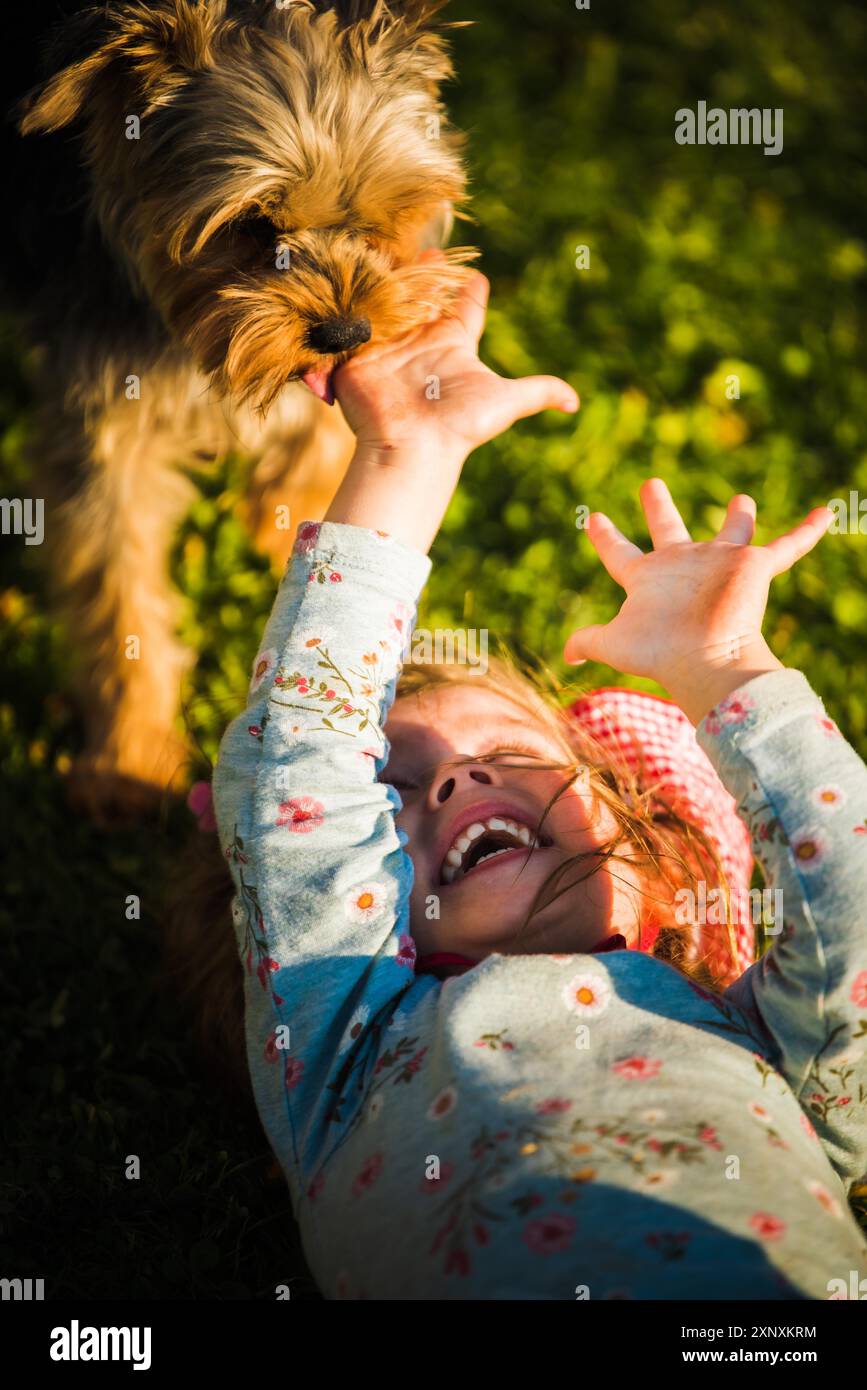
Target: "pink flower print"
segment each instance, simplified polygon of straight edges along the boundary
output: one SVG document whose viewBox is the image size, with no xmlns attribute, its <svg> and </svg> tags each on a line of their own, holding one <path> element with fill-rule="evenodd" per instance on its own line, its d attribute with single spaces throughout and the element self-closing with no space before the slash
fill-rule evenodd
<svg viewBox="0 0 867 1390">
<path fill-rule="evenodd" d="M 334 583 L 338 583 L 342 582 L 342 576 L 339 572 L 335 571 L 331 571 L 329 574 L 329 578 L 330 582 Z"/>
<path fill-rule="evenodd" d="M 267 977 L 269 972 L 274 972 L 280 969 L 278 962 L 268 956 L 265 956 L 260 959 L 256 972 L 263 989 L 267 989 L 268 985 Z"/>
<path fill-rule="evenodd" d="M 324 1187 L 325 1181 L 324 1172 L 320 1171 L 308 1186 L 307 1195 L 308 1199 L 313 1202 L 317 1199 Z"/>
<path fill-rule="evenodd" d="M 204 781 L 197 781 L 191 787 L 187 797 L 187 806 L 197 818 L 199 831 L 206 833 L 212 833 L 218 830 L 213 804 L 211 783 Z"/>
<path fill-rule="evenodd" d="M 802 1112 L 800 1116 L 800 1121 L 803 1128 L 810 1138 L 814 1139 L 818 1138 L 815 1128 L 806 1113 Z"/>
<path fill-rule="evenodd" d="M 454 1228 L 457 1222 L 459 1214 L 457 1210 L 453 1210 L 446 1222 L 436 1233 L 429 1252 L 431 1254 L 435 1254 L 442 1245 L 444 1241 Z"/>
<path fill-rule="evenodd" d="M 867 969 L 858 973 L 853 982 L 850 994 L 851 1001 L 859 1008 L 867 1008 Z"/>
<path fill-rule="evenodd" d="M 759 1211 L 750 1216 L 749 1224 L 761 1239 L 770 1241 L 779 1239 L 786 1229 L 785 1222 L 768 1213 Z"/>
<path fill-rule="evenodd" d="M 445 1267 L 445 1273 L 456 1273 L 462 1276 L 467 1276 L 470 1271 L 470 1262 L 468 1254 L 465 1250 L 458 1248 L 454 1248 L 448 1252 Z"/>
<path fill-rule="evenodd" d="M 791 842 L 791 849 L 798 868 L 805 872 L 812 872 L 822 863 L 827 851 L 827 843 L 824 836 L 818 832 L 799 837 Z"/>
<path fill-rule="evenodd" d="M 564 1113 L 570 1109 L 573 1101 L 559 1098 L 550 1098 L 538 1103 L 536 1107 L 537 1113 L 543 1115 Z"/>
<path fill-rule="evenodd" d="M 835 722 L 827 717 L 817 716 L 817 724 L 822 731 L 827 737 L 836 738 L 841 737 L 840 731 Z"/>
<path fill-rule="evenodd" d="M 851 1096 L 842 1096 L 837 1099 L 836 1104 L 837 1108 L 848 1106 L 851 1102 Z"/>
<path fill-rule="evenodd" d="M 324 822 L 324 805 L 309 796 L 303 796 L 282 802 L 278 808 L 277 826 L 285 826 L 293 833 L 309 833 L 319 828 Z"/>
<path fill-rule="evenodd" d="M 484 1247 L 490 1243 L 490 1236 L 486 1227 L 480 1222 L 473 1223 L 473 1234 L 477 1244 Z"/>
<path fill-rule="evenodd" d="M 285 1064 L 284 1081 L 287 1091 L 291 1091 L 295 1089 L 301 1080 L 304 1069 L 304 1062 L 300 1059 L 291 1057 L 287 1052 Z"/>
<path fill-rule="evenodd" d="M 280 1060 L 281 1050 L 277 1044 L 277 1034 L 275 1028 L 269 1035 L 266 1041 L 263 1051 L 263 1055 L 266 1061 L 270 1064 L 276 1063 Z"/>
<path fill-rule="evenodd" d="M 441 1162 L 438 1176 L 434 1177 L 423 1176 L 419 1185 L 421 1191 L 427 1193 L 439 1193 L 444 1189 L 454 1175 L 455 1165 L 446 1159 L 445 1161 Z"/>
<path fill-rule="evenodd" d="M 574 1237 L 577 1227 L 576 1220 L 567 1214 L 555 1212 L 528 1222 L 523 1231 L 524 1242 L 533 1253 L 543 1255 L 559 1253 L 568 1249 Z"/>
<path fill-rule="evenodd" d="M 404 1070 L 405 1075 L 411 1076 L 416 1074 L 420 1069 L 423 1060 L 428 1050 L 426 1047 L 416 1052 L 410 1060 L 406 1064 Z"/>
<path fill-rule="evenodd" d="M 650 1079 L 657 1076 L 662 1066 L 662 1060 L 652 1059 L 642 1056 L 636 1055 L 613 1064 L 612 1070 L 629 1079 Z"/>
<path fill-rule="evenodd" d="M 736 691 L 723 699 L 705 718 L 705 726 L 711 734 L 718 735 L 726 725 L 743 723 L 755 707 L 752 697 L 745 694 L 740 694 Z"/>
<path fill-rule="evenodd" d="M 867 836 L 867 818 L 865 821 L 853 828 L 853 833 L 863 836 Z"/>
<path fill-rule="evenodd" d="M 843 1213 L 840 1204 L 822 1183 L 816 1180 L 810 1180 L 804 1179 L 804 1185 L 808 1191 L 830 1215 L 842 1219 Z"/>
<path fill-rule="evenodd" d="M 383 1166 L 383 1156 L 380 1151 L 366 1158 L 354 1180 L 352 1187 L 353 1196 L 358 1197 L 371 1188 L 381 1173 Z"/>
<path fill-rule="evenodd" d="M 399 936 L 398 949 L 395 959 L 398 964 L 410 968 L 414 968 L 417 952 L 416 944 L 410 935 L 403 933 Z"/>
<path fill-rule="evenodd" d="M 710 1126 L 706 1126 L 699 1132 L 699 1141 L 714 1149 L 721 1150 L 723 1146 L 719 1140 L 716 1129 Z"/>
<path fill-rule="evenodd" d="M 322 523 L 308 523 L 299 527 L 294 548 L 294 552 L 299 555 L 308 554 L 315 546 L 318 539 Z"/>
<path fill-rule="evenodd" d="M 389 616 L 388 620 L 391 631 L 389 635 L 391 641 L 396 643 L 398 650 L 402 653 L 408 643 L 411 633 L 412 610 L 405 604 L 399 602 Z"/>
</svg>

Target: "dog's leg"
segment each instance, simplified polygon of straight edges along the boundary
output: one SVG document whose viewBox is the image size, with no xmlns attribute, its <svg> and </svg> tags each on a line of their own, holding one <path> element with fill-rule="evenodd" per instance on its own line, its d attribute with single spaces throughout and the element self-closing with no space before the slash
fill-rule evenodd
<svg viewBox="0 0 867 1390">
<path fill-rule="evenodd" d="M 328 407 L 302 385 L 289 386 L 257 433 L 252 431 L 248 421 L 242 427 L 246 446 L 256 460 L 251 476 L 247 502 L 250 529 L 258 547 L 272 558 L 276 568 L 284 568 L 299 524 L 306 520 L 321 520 L 341 482 L 354 449 L 354 437 L 337 405 Z"/>
<path fill-rule="evenodd" d="M 74 803 L 105 824 L 142 813 L 184 772 L 187 745 L 175 725 L 182 677 L 189 660 L 175 636 L 177 600 L 169 581 L 167 558 L 171 535 L 194 495 L 194 487 L 177 468 L 190 449 L 178 390 L 157 390 L 149 385 L 148 397 L 162 400 L 159 408 L 104 392 L 103 399 L 74 414 L 48 409 L 41 442 L 42 468 L 50 510 L 46 534 L 55 584 L 74 650 L 76 684 L 82 698 L 87 744 L 71 770 L 69 788 Z"/>
</svg>

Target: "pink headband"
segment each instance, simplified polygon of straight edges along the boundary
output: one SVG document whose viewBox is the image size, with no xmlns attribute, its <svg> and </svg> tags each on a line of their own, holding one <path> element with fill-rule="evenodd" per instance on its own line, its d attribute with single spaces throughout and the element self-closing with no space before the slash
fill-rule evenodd
<svg viewBox="0 0 867 1390">
<path fill-rule="evenodd" d="M 610 686 L 589 692 L 574 703 L 569 711 L 585 727 L 605 753 L 618 755 L 629 772 L 637 771 L 640 758 L 644 772 L 638 783 L 644 791 L 653 785 L 673 810 L 700 829 L 718 854 L 731 894 L 750 888 L 753 860 L 749 831 L 737 815 L 735 800 L 726 790 L 696 738 L 694 728 L 680 708 L 670 701 L 645 692 Z M 702 946 L 710 964 L 728 983 L 738 977 L 755 959 L 755 933 L 751 921 L 734 923 L 737 966 L 732 961 L 727 924 L 706 923 L 702 929 Z M 721 885 L 707 885 L 708 892 Z"/>
</svg>

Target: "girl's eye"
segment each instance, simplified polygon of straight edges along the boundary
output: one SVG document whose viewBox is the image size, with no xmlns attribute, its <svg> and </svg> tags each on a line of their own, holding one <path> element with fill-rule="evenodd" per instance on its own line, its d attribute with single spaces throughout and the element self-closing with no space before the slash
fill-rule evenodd
<svg viewBox="0 0 867 1390">
<path fill-rule="evenodd" d="M 417 784 L 402 777 L 388 773 L 388 769 L 381 773 L 378 780 L 394 787 L 395 789 L 404 791 L 417 789 Z"/>
<path fill-rule="evenodd" d="M 531 747 L 514 743 L 509 747 L 500 747 L 492 749 L 481 756 L 485 758 L 524 756 L 540 761 L 547 760 L 538 750 Z"/>
</svg>

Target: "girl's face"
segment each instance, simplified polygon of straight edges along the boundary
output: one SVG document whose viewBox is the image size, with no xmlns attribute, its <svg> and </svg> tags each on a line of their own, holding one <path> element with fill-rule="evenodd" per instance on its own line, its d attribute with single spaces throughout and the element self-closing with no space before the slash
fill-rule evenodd
<svg viewBox="0 0 867 1390">
<path fill-rule="evenodd" d="M 404 805 L 395 820 L 408 837 L 406 848 L 415 869 L 410 908 L 411 932 L 421 955 L 448 950 L 479 960 L 494 951 L 505 954 L 588 952 L 610 935 L 622 933 L 630 946 L 637 945 L 641 905 L 636 868 L 619 858 L 579 882 L 595 863 L 588 859 L 568 870 L 557 886 L 568 889 L 539 912 L 521 929 L 538 891 L 554 868 L 577 854 L 597 849 L 613 838 L 617 825 L 607 805 L 592 796 L 585 775 L 581 773 L 551 808 L 537 837 L 537 828 L 549 802 L 570 775 L 562 770 L 538 768 L 540 763 L 570 761 L 575 755 L 525 709 L 494 690 L 462 685 L 434 687 L 396 701 L 385 726 L 391 753 L 380 779 L 396 787 Z M 518 767 L 474 760 L 497 751 Z M 457 756 L 470 759 L 456 766 L 448 764 Z"/>
</svg>

